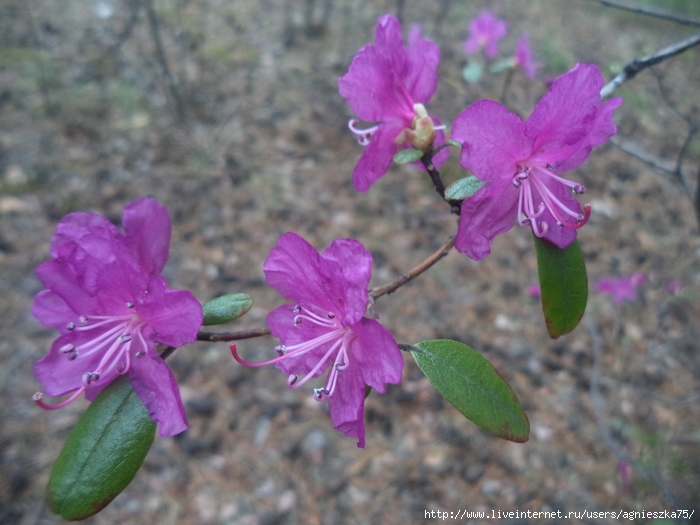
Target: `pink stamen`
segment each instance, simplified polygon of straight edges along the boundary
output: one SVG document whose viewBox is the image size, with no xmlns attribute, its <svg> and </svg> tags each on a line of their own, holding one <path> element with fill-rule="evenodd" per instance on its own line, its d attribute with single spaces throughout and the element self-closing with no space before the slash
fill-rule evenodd
<svg viewBox="0 0 700 525">
<path fill-rule="evenodd" d="M 351 119 L 348 124 L 349 129 L 357 136 L 358 143 L 363 146 L 367 146 L 369 143 L 372 136 L 378 129 L 379 125 L 374 126 L 366 129 L 360 129 L 356 127 L 358 121 L 355 119 Z"/>
<path fill-rule="evenodd" d="M 85 391 L 85 387 L 79 387 L 76 392 L 67 399 L 60 403 L 55 405 L 49 405 L 43 401 L 43 393 L 38 392 L 33 395 L 33 399 L 37 405 L 44 409 L 49 410 L 53 410 L 61 408 L 67 405 L 73 401 L 78 397 Z"/>
</svg>

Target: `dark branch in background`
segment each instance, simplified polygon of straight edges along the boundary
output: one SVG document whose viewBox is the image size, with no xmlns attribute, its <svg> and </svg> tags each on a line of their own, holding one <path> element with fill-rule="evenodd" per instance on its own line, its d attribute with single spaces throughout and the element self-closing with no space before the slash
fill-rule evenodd
<svg viewBox="0 0 700 525">
<path fill-rule="evenodd" d="M 600 3 L 606 6 L 629 11 L 653 17 L 672 21 L 684 25 L 700 26 L 700 20 L 680 14 L 675 12 L 660 8 L 640 5 L 636 3 L 633 4 L 622 0 L 599 0 Z"/>
<path fill-rule="evenodd" d="M 666 498 L 675 508 L 686 508 L 659 473 L 644 463 L 635 461 L 624 449 L 622 445 L 615 437 L 611 429 L 605 421 L 606 401 L 601 388 L 603 349 L 603 339 L 600 329 L 592 316 L 586 315 L 586 322 L 590 334 L 593 353 L 593 363 L 590 386 L 590 396 L 595 418 L 604 441 L 609 448 L 615 453 L 620 460 L 638 469 L 646 478 L 655 483 Z"/>
<path fill-rule="evenodd" d="M 146 10 L 151 31 L 151 35 L 154 42 L 156 57 L 162 69 L 168 89 L 175 102 L 175 112 L 177 117 L 181 122 L 185 122 L 186 113 L 184 100 L 180 92 L 178 84 L 175 80 L 175 78 L 170 69 L 165 53 L 160 34 L 157 16 L 154 7 L 153 0 L 142 0 Z"/>
<path fill-rule="evenodd" d="M 395 280 L 385 285 L 373 288 L 369 291 L 370 303 L 373 304 L 375 300 L 383 295 L 392 293 L 405 284 L 409 282 L 424 272 L 447 255 L 454 246 L 455 241 L 454 237 L 452 237 L 433 254 L 424 261 L 407 273 L 403 274 Z"/>
<path fill-rule="evenodd" d="M 242 340 L 263 336 L 272 334 L 268 328 L 258 328 L 256 329 L 252 329 L 233 332 L 222 332 L 218 333 L 208 332 L 199 332 L 197 339 L 199 341 L 216 342 L 224 342 Z"/>
<path fill-rule="evenodd" d="M 632 62 L 624 67 L 623 71 L 616 76 L 607 84 L 601 89 L 601 96 L 604 98 L 609 96 L 625 82 L 632 79 L 640 72 L 671 57 L 679 54 L 699 44 L 700 44 L 700 33 L 696 34 L 668 46 L 652 54 L 636 59 Z"/>
</svg>

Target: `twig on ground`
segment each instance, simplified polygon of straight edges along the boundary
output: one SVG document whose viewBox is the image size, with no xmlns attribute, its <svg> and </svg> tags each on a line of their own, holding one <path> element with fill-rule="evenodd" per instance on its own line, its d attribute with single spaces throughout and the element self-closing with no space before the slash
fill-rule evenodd
<svg viewBox="0 0 700 525">
<path fill-rule="evenodd" d="M 606 6 L 633 12 L 640 14 L 672 21 L 684 25 L 700 26 L 700 19 L 686 16 L 679 13 L 661 8 L 641 5 L 638 3 L 631 3 L 619 0 L 597 0 L 602 4 Z"/>
<path fill-rule="evenodd" d="M 632 79 L 640 72 L 671 57 L 679 54 L 699 44 L 700 44 L 700 32 L 666 47 L 652 54 L 636 59 L 624 67 L 623 71 L 617 75 L 601 89 L 601 96 L 604 98 L 609 96 L 625 82 Z"/>
</svg>

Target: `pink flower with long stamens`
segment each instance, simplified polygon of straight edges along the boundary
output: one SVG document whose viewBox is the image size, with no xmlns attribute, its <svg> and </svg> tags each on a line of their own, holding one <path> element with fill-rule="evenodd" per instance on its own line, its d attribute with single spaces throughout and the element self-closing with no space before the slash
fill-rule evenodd
<svg viewBox="0 0 700 525">
<path fill-rule="evenodd" d="M 133 387 L 159 428 L 160 435 L 167 438 L 187 429 L 187 422 L 175 377 L 156 351 L 155 342 L 175 347 L 194 342 L 202 322 L 202 306 L 189 291 L 170 291 L 161 273 L 167 261 L 171 231 L 171 225 L 167 210 L 154 199 L 139 199 L 125 208 L 122 221 L 124 234 L 105 217 L 87 212 L 71 213 L 60 222 L 51 243 L 51 259 L 38 267 L 37 276 L 45 287 L 35 298 L 33 314 L 43 325 L 55 327 L 60 333 L 49 354 L 34 365 L 34 372 L 49 396 L 73 395 L 54 406 L 44 402 L 42 392 L 33 396 L 38 405 L 49 410 L 63 407 L 84 393 L 90 401 L 115 378 L 128 373 Z"/>
<path fill-rule="evenodd" d="M 576 237 L 576 230 L 586 223 L 590 215 L 590 205 L 584 206 L 584 213 L 571 193 L 580 194 L 585 192 L 584 186 L 566 179 L 559 175 L 581 165 L 588 157 L 593 147 L 603 143 L 617 131 L 612 119 L 613 110 L 621 104 L 622 99 L 616 98 L 602 104 L 600 92 L 605 80 L 596 65 L 577 64 L 572 70 L 556 79 L 537 105 L 527 122 L 494 100 L 476 101 L 455 119 L 451 137 L 462 144 L 461 165 L 487 184 L 463 202 L 455 245 L 458 250 L 476 261 L 489 254 L 494 237 L 511 229 L 516 219 L 521 226 L 529 225 L 536 236 L 544 238 L 561 248 L 569 246 Z"/>
<path fill-rule="evenodd" d="M 299 235 L 290 232 L 280 237 L 277 247 L 273 248 L 264 265 L 267 282 L 293 304 L 282 305 L 268 314 L 267 322 L 272 334 L 282 342 L 275 348 L 279 356 L 268 361 L 253 363 L 241 359 L 233 343 L 231 347 L 234 359 L 247 366 L 263 366 L 273 363 L 289 377 L 287 383 L 290 388 L 297 388 L 313 378 L 320 376 L 330 367 L 324 386 L 314 389 L 314 398 L 319 401 L 327 399 L 334 428 L 349 436 L 358 439 L 358 447 L 365 447 L 363 415 L 366 385 L 380 393 L 385 393 L 386 383 L 397 384 L 401 378 L 403 359 L 397 343 L 389 331 L 376 320 L 364 317 L 367 308 L 368 294 L 372 258 L 359 241 L 352 239 L 337 239 L 321 255 Z"/>
<path fill-rule="evenodd" d="M 484 10 L 475 18 L 469 24 L 470 37 L 464 43 L 464 49 L 465 53 L 470 54 L 478 53 L 480 49 L 484 48 L 486 57 L 492 59 L 498 55 L 498 43 L 507 33 L 508 27 L 505 21 L 496 17 L 492 11 L 488 10 Z"/>
<path fill-rule="evenodd" d="M 385 174 L 399 148 L 412 147 L 427 152 L 446 141 L 438 119 L 429 115 L 424 106 L 434 94 L 437 86 L 437 69 L 440 55 L 438 45 L 422 37 L 418 25 L 412 28 L 409 38 L 409 48 L 405 47 L 399 22 L 388 14 L 378 19 L 375 35 L 375 44 L 363 46 L 353 59 L 347 74 L 338 80 L 339 91 L 361 120 L 378 123 L 366 129 L 358 129 L 356 119 L 349 121 L 349 129 L 358 136 L 358 141 L 365 149 L 353 172 L 353 181 L 357 191 L 366 192 L 370 186 Z M 433 157 L 433 163 L 438 169 L 450 154 L 446 147 Z"/>
<path fill-rule="evenodd" d="M 637 301 L 637 288 L 641 286 L 645 281 L 645 277 L 643 273 L 636 273 L 631 276 L 617 279 L 601 279 L 596 284 L 596 291 L 600 293 L 607 293 L 612 295 L 613 301 L 616 305 L 620 305 L 627 301 L 633 302 Z"/>
</svg>

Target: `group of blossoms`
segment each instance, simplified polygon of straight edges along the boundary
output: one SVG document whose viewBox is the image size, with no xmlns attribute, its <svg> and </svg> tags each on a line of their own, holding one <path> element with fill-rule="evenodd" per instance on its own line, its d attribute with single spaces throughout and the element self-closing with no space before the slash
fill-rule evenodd
<svg viewBox="0 0 700 525">
<path fill-rule="evenodd" d="M 139 199 L 126 207 L 122 221 L 124 234 L 101 215 L 72 212 L 61 221 L 51 243 L 51 259 L 36 270 L 45 290 L 38 294 L 32 311 L 42 324 L 57 328 L 60 334 L 49 354 L 35 364 L 35 374 L 49 396 L 72 395 L 61 403 L 49 406 L 38 392 L 35 402 L 47 409 L 63 407 L 83 393 L 91 400 L 118 375 L 126 374 L 164 437 L 184 431 L 188 425 L 175 378 L 156 350 L 156 342 L 175 347 L 194 342 L 202 323 L 202 307 L 189 291 L 170 291 L 161 273 L 167 261 L 171 228 L 167 209 L 152 199 Z M 590 206 L 581 207 L 571 193 L 584 193 L 584 187 L 559 176 L 583 163 L 594 146 L 601 144 L 617 131 L 610 117 L 621 99 L 601 103 L 602 74 L 595 65 L 580 64 L 554 81 L 526 122 L 497 102 L 481 99 L 455 118 L 451 137 L 462 145 L 461 165 L 486 184 L 462 204 L 456 243 L 458 250 L 477 260 L 489 255 L 493 237 L 510 229 L 515 221 L 562 248 L 569 245 L 590 215 Z M 243 364 L 255 366 L 275 363 L 288 377 L 288 387 L 295 388 L 329 370 L 324 387 L 313 389 L 316 400 L 328 400 L 333 427 L 365 444 L 363 415 L 366 385 L 381 393 L 401 379 L 403 359 L 394 337 L 377 320 L 365 318 L 372 258 L 359 241 L 339 238 L 321 254 L 296 233 L 283 234 L 263 265 L 267 282 L 292 303 L 275 308 L 266 318 L 272 334 L 280 340 L 276 358 L 259 363 L 244 362 L 231 344 L 233 356 Z M 354 186 L 362 193 L 386 173 L 398 148 L 414 147 L 429 154 L 446 140 L 439 121 L 424 109 L 437 88 L 438 47 L 413 28 L 406 48 L 398 21 L 387 14 L 378 20 L 374 45 L 367 45 L 356 54 L 347 74 L 339 79 L 340 93 L 362 120 L 377 123 L 367 130 L 358 130 L 353 119 L 349 125 L 366 147 L 353 173 Z M 445 162 L 449 151 L 445 148 L 430 158 L 437 169 Z"/>
</svg>

